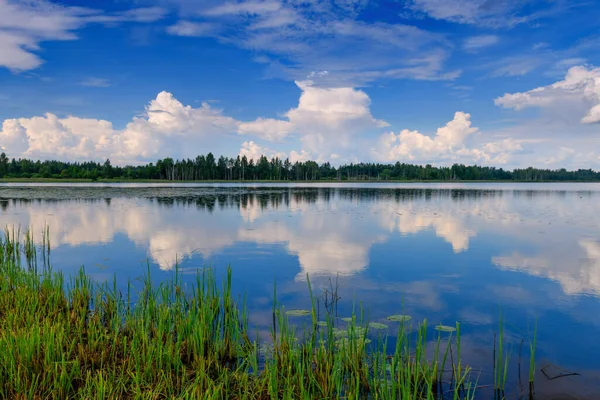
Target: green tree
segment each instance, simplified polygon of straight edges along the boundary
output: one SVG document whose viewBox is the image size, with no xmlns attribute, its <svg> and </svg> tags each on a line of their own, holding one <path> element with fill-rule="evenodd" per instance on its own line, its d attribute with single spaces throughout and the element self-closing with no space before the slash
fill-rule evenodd
<svg viewBox="0 0 600 400">
<path fill-rule="evenodd" d="M 8 159 L 5 153 L 3 151 L 0 155 L 0 178 L 2 178 L 7 174 L 8 170 Z"/>
</svg>

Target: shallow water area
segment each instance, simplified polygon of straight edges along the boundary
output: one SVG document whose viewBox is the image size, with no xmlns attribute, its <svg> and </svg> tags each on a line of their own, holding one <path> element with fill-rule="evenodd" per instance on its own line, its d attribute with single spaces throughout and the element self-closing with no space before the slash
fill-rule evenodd
<svg viewBox="0 0 600 400">
<path fill-rule="evenodd" d="M 251 324 L 264 339 L 269 335 L 274 280 L 277 284 L 278 302 L 291 311 L 310 308 L 306 277 L 308 273 L 316 295 L 335 284 L 339 294 L 338 314 L 340 318 L 351 316 L 353 308 L 362 304 L 367 319 L 376 324 L 371 335 L 393 334 L 398 325 L 386 318 L 392 315 L 409 315 L 414 323 L 427 318 L 433 341 L 438 333 L 434 326 L 451 326 L 460 321 L 463 361 L 473 367 L 485 382 L 493 372 L 492 353 L 500 312 L 505 323 L 505 346 L 510 352 L 510 393 L 519 393 L 518 364 L 522 339 L 526 349 L 537 318 L 536 390 L 540 398 L 600 398 L 600 322 L 596 316 L 600 314 L 600 184 L 568 183 L 483 183 L 279 184 L 0 184 L 0 225 L 30 227 L 38 238 L 45 225 L 49 227 L 53 267 L 71 273 L 84 264 L 87 273 L 99 282 L 115 279 L 120 286 L 141 276 L 149 269 L 156 283 L 172 277 L 176 265 L 192 281 L 196 272 L 207 265 L 221 271 L 232 265 L 234 293 L 246 294 Z M 580 375 L 548 379 L 540 369 L 551 364 Z M 523 349 L 522 376 L 527 386 L 528 358 Z M 493 397 L 492 391 L 482 387 L 481 398 Z"/>
</svg>

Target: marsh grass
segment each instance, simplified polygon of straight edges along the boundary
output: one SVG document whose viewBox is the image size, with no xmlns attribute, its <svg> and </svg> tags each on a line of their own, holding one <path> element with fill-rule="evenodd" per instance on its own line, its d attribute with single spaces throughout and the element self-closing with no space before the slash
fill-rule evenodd
<svg viewBox="0 0 600 400">
<path fill-rule="evenodd" d="M 398 328 L 393 341 L 381 330 L 371 330 L 359 307 L 342 329 L 337 327 L 336 307 L 330 300 L 338 295 L 329 293 L 325 315 L 319 315 L 318 302 L 307 276 L 311 308 L 302 325 L 291 323 L 284 307 L 278 303 L 275 284 L 270 341 L 253 340 L 244 301 L 236 300 L 231 290 L 231 269 L 221 284 L 211 269 L 198 273 L 193 284 L 184 284 L 178 271 L 169 282 L 154 284 L 148 271 L 137 290 L 130 281 L 126 293 L 118 290 L 116 281 L 97 285 L 81 270 L 66 281 L 63 274 L 52 270 L 49 260 L 50 247 L 46 231 L 37 249 L 31 233 L 25 233 L 24 243 L 20 242 L 21 231 L 7 230 L 0 242 L 0 399 L 169 399 L 173 398 L 206 399 L 454 399 L 474 399 L 476 385 L 470 368 L 461 363 L 460 324 L 448 332 L 431 330 L 426 320 L 413 327 L 404 316 L 388 329 Z M 506 380 L 499 371 L 507 362 L 496 360 L 499 383 Z M 428 347 L 433 345 L 434 357 L 427 357 Z M 435 340 L 428 342 L 428 334 L 433 331 Z"/>
</svg>

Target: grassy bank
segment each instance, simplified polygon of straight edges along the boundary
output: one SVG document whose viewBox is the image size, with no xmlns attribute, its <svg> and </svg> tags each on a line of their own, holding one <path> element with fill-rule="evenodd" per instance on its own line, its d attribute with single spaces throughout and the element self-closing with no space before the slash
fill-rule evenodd
<svg viewBox="0 0 600 400">
<path fill-rule="evenodd" d="M 379 326 L 362 321 L 360 313 L 345 321 L 339 321 L 332 310 L 330 299 L 326 308 L 313 296 L 309 282 L 307 292 L 313 308 L 307 310 L 286 310 L 275 301 L 272 309 L 273 321 L 268 342 L 259 342 L 257 332 L 250 327 L 244 306 L 231 291 L 231 271 L 220 285 L 210 269 L 198 274 L 193 285 L 184 285 L 177 274 L 167 283 L 153 286 L 149 274 L 137 288 L 130 283 L 126 291 L 118 291 L 116 283 L 96 285 L 82 271 L 69 279 L 50 268 L 50 246 L 46 238 L 37 247 L 29 234 L 7 231 L 0 241 L 0 399 L 170 399 L 175 398 L 204 399 L 443 399 L 474 399 L 477 375 L 461 362 L 460 325 L 437 330 L 435 338 L 428 337 L 427 321 L 411 326 L 407 316 L 396 316 L 397 340 L 389 341 L 386 336 L 372 334 Z M 506 378 L 501 346 L 497 362 L 498 388 Z M 291 319 L 302 323 L 292 326 Z"/>
</svg>

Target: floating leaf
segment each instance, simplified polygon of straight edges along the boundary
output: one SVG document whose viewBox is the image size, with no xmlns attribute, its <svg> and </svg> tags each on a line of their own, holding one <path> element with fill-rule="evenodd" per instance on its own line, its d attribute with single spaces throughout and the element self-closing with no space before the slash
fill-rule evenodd
<svg viewBox="0 0 600 400">
<path fill-rule="evenodd" d="M 435 330 L 443 332 L 455 332 L 456 330 L 456 328 L 454 327 L 443 325 L 439 325 L 435 327 Z"/>
<path fill-rule="evenodd" d="M 290 310 L 286 312 L 286 315 L 293 317 L 304 317 L 309 315 L 312 313 L 308 310 L 300 309 L 296 310 Z"/>
<path fill-rule="evenodd" d="M 365 328 L 358 326 L 353 329 L 353 332 L 358 336 L 363 336 L 365 332 Z"/>
<path fill-rule="evenodd" d="M 411 320 L 412 318 L 411 316 L 407 315 L 390 315 L 392 316 L 388 316 L 386 319 L 393 322 L 406 322 Z"/>
<path fill-rule="evenodd" d="M 333 335 L 337 337 L 344 337 L 348 335 L 348 333 L 345 329 L 341 329 L 335 328 L 333 330 Z"/>
<path fill-rule="evenodd" d="M 348 323 L 352 322 L 352 317 L 345 317 L 340 319 L 342 320 L 342 321 L 346 323 Z"/>
<path fill-rule="evenodd" d="M 325 321 L 319 321 L 318 320 L 317 325 L 323 327 L 327 327 L 328 325 L 329 324 Z"/>
<path fill-rule="evenodd" d="M 389 328 L 388 327 L 388 326 L 384 324 L 375 322 L 371 322 L 370 324 L 369 322 L 369 327 L 373 329 L 381 329 L 381 330 Z"/>
</svg>

